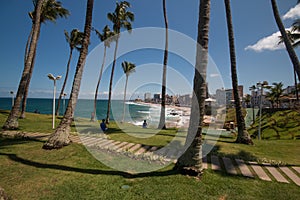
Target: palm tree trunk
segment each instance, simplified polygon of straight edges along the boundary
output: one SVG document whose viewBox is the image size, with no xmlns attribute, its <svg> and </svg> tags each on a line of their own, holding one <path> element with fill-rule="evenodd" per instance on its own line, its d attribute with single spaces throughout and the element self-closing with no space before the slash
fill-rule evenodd
<svg viewBox="0 0 300 200">
<path fill-rule="evenodd" d="M 299 102 L 299 94 L 297 84 L 298 86 L 297 79 L 296 72 L 294 69 L 294 74 L 295 88 L 295 94 L 297 102 Z"/>
<path fill-rule="evenodd" d="M 84 37 L 81 51 L 78 60 L 71 93 L 69 102 L 63 118 L 54 133 L 50 136 L 48 140 L 43 146 L 44 149 L 57 149 L 67 145 L 70 143 L 69 134 L 73 116 L 78 98 L 84 66 L 85 66 L 86 57 L 88 52 L 88 47 L 90 39 L 91 26 L 92 22 L 92 17 L 94 0 L 88 0 L 87 3 L 86 15 L 84 33 Z"/>
<path fill-rule="evenodd" d="M 32 65 L 29 73 L 29 77 L 27 82 L 26 85 L 25 90 L 22 101 L 21 106 L 21 112 L 20 117 L 21 119 L 25 119 L 26 118 L 26 114 L 24 113 L 26 113 L 27 101 L 29 90 L 31 79 L 33 72 L 34 64 L 36 56 L 36 51 L 34 54 Z"/>
<path fill-rule="evenodd" d="M 163 0 L 163 8 L 165 27 L 165 47 L 163 64 L 163 68 L 162 85 L 162 97 L 161 106 L 160 119 L 158 127 L 160 129 L 166 129 L 165 120 L 165 110 L 166 92 L 166 77 L 167 71 L 168 53 L 168 22 L 166 6 L 166 0 Z"/>
<path fill-rule="evenodd" d="M 7 119 L 3 127 L 3 129 L 17 129 L 18 127 L 18 119 L 19 111 L 23 95 L 24 95 L 26 84 L 29 79 L 31 66 L 32 66 L 33 59 L 37 45 L 38 40 L 38 36 L 40 28 L 40 18 L 42 10 L 43 0 L 39 0 L 37 3 L 36 10 L 36 14 L 34 22 L 34 26 L 32 38 L 29 50 L 28 55 L 23 71 L 21 79 L 19 85 L 16 97 L 15 102 Z"/>
<path fill-rule="evenodd" d="M 32 36 L 34 27 L 34 23 L 33 22 L 32 27 L 30 33 L 28 37 L 25 49 L 24 60 L 24 67 L 26 62 L 27 61 L 29 48 L 29 44 L 31 43 Z"/>
<path fill-rule="evenodd" d="M 204 112 L 206 93 L 206 75 L 208 60 L 208 48 L 209 32 L 210 10 L 210 0 L 201 0 L 199 7 L 198 32 L 197 42 L 198 42 L 197 48 L 196 61 L 194 80 L 192 102 L 190 121 L 189 126 L 188 133 L 185 146 L 187 149 L 183 155 L 179 158 L 175 166 L 176 169 L 185 174 L 196 176 L 201 176 L 203 170 L 202 165 L 202 130 L 203 124 Z"/>
<path fill-rule="evenodd" d="M 104 52 L 102 64 L 101 69 L 100 71 L 98 80 L 95 92 L 94 103 L 94 109 L 91 120 L 94 121 L 95 121 L 96 112 L 97 106 L 97 99 L 99 87 L 102 77 L 104 66 L 105 65 L 106 53 L 107 48 L 104 44 Z"/>
<path fill-rule="evenodd" d="M 238 135 L 236 141 L 238 143 L 249 144 L 253 144 L 253 143 L 246 129 L 245 124 L 244 118 L 242 114 L 242 111 L 240 99 L 238 91 L 238 79 L 237 75 L 236 58 L 235 52 L 234 35 L 233 31 L 232 18 L 230 4 L 230 0 L 224 0 L 225 5 L 226 9 L 226 14 L 228 33 L 230 50 L 231 70 L 232 82 L 233 92 L 235 104 L 236 115 L 238 130 Z"/>
<path fill-rule="evenodd" d="M 128 79 L 128 75 L 126 75 L 126 80 L 124 92 L 123 108 L 122 122 L 124 122 L 125 118 L 125 110 L 126 106 L 125 108 L 126 95 L 127 89 Z"/>
<path fill-rule="evenodd" d="M 61 99 L 64 93 L 64 92 L 68 78 L 70 67 L 70 63 L 72 59 L 73 50 L 74 49 L 70 48 L 70 53 L 67 65 L 66 73 L 64 81 L 59 97 L 56 109 L 55 115 L 57 116 L 59 115 L 59 111 Z"/>
<path fill-rule="evenodd" d="M 288 37 L 286 31 L 282 22 L 279 14 L 277 5 L 276 0 L 271 0 L 273 11 L 274 17 L 281 34 L 287 50 L 291 61 L 293 64 L 294 69 L 297 73 L 299 80 L 300 78 L 300 64 L 298 58 Z"/>
<path fill-rule="evenodd" d="M 255 113 L 254 104 L 254 100 L 252 100 L 252 119 L 253 117 L 252 121 L 253 119 L 253 125 L 255 122 Z"/>
<path fill-rule="evenodd" d="M 108 106 L 107 110 L 106 123 L 109 124 L 110 114 L 111 103 L 112 89 L 113 79 L 115 66 L 116 64 L 116 59 L 118 47 L 119 39 L 119 35 L 115 36 L 117 37 L 116 40 L 116 44 L 114 54 L 114 59 L 111 72 L 110 82 L 109 89 L 109 93 Z"/>
<path fill-rule="evenodd" d="M 24 113 L 26 113 L 27 101 L 29 90 L 31 80 L 33 73 L 34 65 L 36 57 L 36 50 L 37 52 L 36 48 L 34 54 L 33 59 L 31 64 L 31 68 L 30 70 L 28 79 L 26 85 L 25 90 L 22 101 L 21 108 L 21 113 L 20 117 L 21 119 L 25 119 L 26 118 L 26 114 Z M 38 33 L 38 39 L 40 36 L 40 29 Z M 27 54 L 26 58 L 28 56 Z M 41 27 L 41 24 L 40 25 Z"/>
</svg>

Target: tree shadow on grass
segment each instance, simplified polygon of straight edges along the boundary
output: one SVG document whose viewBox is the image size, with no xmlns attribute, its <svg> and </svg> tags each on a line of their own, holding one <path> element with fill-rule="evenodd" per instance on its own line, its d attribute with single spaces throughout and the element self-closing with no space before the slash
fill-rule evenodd
<svg viewBox="0 0 300 200">
<path fill-rule="evenodd" d="M 25 165 L 32 166 L 37 168 L 48 169 L 59 170 L 71 172 L 75 172 L 80 173 L 97 175 L 101 174 L 104 175 L 121 176 L 125 178 L 142 178 L 147 177 L 164 176 L 175 175 L 180 173 L 176 170 L 170 169 L 172 170 L 160 171 L 150 172 L 135 174 L 131 174 L 126 172 L 110 170 L 93 169 L 89 169 L 79 168 L 61 165 L 53 164 L 48 164 L 37 162 L 22 158 L 15 154 L 5 153 L 0 153 L 1 156 L 6 156 L 12 161 L 24 164 Z"/>
<path fill-rule="evenodd" d="M 24 137 L 20 137 L 16 136 L 12 138 L 2 137 L 0 134 L 0 149 L 6 148 L 8 146 L 23 144 L 34 141 L 35 142 L 39 142 L 43 143 L 44 141 L 40 139 L 44 137 L 43 136 L 31 138 Z"/>
</svg>

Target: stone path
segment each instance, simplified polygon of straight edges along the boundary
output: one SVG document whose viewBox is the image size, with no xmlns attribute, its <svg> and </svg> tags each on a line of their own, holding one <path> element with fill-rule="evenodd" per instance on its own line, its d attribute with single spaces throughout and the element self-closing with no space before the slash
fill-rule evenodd
<svg viewBox="0 0 300 200">
<path fill-rule="evenodd" d="M 259 164 L 256 162 L 246 162 L 242 160 L 238 159 L 234 159 L 225 157 L 219 157 L 214 155 L 210 155 L 203 158 L 203 169 L 210 169 L 225 172 L 229 174 L 243 176 L 251 178 L 258 178 L 265 181 L 275 181 L 283 183 L 293 183 L 300 186 L 300 167 L 296 166 L 286 167 L 288 166 L 276 167 L 271 165 L 267 163 Z M 168 149 L 166 148 L 158 149 L 158 147 L 132 143 L 116 141 L 98 137 L 84 136 L 80 137 L 76 135 L 71 134 L 70 137 L 71 140 L 76 143 L 83 144 L 88 147 L 96 146 L 102 149 L 107 149 L 112 150 L 118 152 L 130 152 L 137 156 L 143 154 L 148 155 L 155 154 L 162 157 L 167 160 L 171 161 L 178 156 L 181 152 L 175 149 Z M 10 136 L 17 135 L 34 139 L 42 140 L 46 140 L 50 134 L 36 133 L 20 133 L 16 131 L 6 131 L 1 133 L 5 136 Z"/>
</svg>

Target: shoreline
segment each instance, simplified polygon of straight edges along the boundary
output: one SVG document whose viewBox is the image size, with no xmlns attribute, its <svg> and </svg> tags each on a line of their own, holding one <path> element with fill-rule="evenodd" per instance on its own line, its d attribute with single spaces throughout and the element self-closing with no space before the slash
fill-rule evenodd
<svg viewBox="0 0 300 200">
<path fill-rule="evenodd" d="M 177 113 L 178 111 L 182 112 L 182 114 L 173 116 L 172 115 L 166 116 L 166 126 L 169 128 L 184 128 L 184 129 L 188 128 L 189 124 L 190 115 L 191 109 L 190 107 L 182 107 L 170 105 L 166 105 L 166 110 L 169 110 L 170 112 L 174 111 L 174 113 Z M 161 104 L 150 103 L 142 102 L 130 102 L 136 105 L 143 106 L 147 106 L 151 108 L 155 108 L 156 109 L 161 107 Z M 167 112 L 166 113 L 167 115 Z"/>
<path fill-rule="evenodd" d="M 173 105 L 166 105 L 167 110 L 168 108 L 172 108 L 172 109 L 181 111 L 186 112 L 190 112 L 191 108 L 192 107 L 181 107 Z M 147 106 L 155 108 L 161 107 L 161 104 L 152 103 L 140 102 L 133 102 L 134 104 L 143 106 Z"/>
</svg>

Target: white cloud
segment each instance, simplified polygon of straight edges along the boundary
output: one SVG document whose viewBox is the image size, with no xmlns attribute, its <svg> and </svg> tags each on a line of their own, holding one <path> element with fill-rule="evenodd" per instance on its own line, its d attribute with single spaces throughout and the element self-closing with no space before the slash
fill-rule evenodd
<svg viewBox="0 0 300 200">
<path fill-rule="evenodd" d="M 300 17 L 300 4 L 297 4 L 297 5 L 289 10 L 283 17 L 284 20 L 289 19 L 295 19 Z"/>
<path fill-rule="evenodd" d="M 250 45 L 245 48 L 245 50 L 252 50 L 257 52 L 261 52 L 266 50 L 273 51 L 283 49 L 285 49 L 285 47 L 284 43 L 282 43 L 278 44 L 280 40 L 279 37 L 281 35 L 280 31 L 277 32 L 272 34 L 272 35 L 265 37 L 261 39 L 256 43 L 254 45 Z M 291 31 L 292 27 L 290 27 L 285 30 L 290 31 Z"/>
<path fill-rule="evenodd" d="M 270 36 L 265 37 L 259 40 L 256 44 L 247 46 L 245 49 L 246 50 L 252 50 L 257 52 L 261 52 L 265 50 L 269 50 L 272 51 L 281 49 L 285 48 L 285 45 L 282 43 L 278 45 L 279 40 L 279 36 L 281 35 L 279 31 L 275 33 L 274 33 Z"/>
<path fill-rule="evenodd" d="M 273 51 L 283 49 L 285 48 L 285 45 L 282 43 L 278 45 L 279 40 L 279 36 L 281 36 L 281 35 L 279 31 L 277 32 L 272 34 L 272 35 L 265 37 L 261 39 L 256 43 L 252 45 L 247 46 L 245 49 L 246 50 L 252 50 L 257 52 L 261 52 L 266 50 Z M 297 5 L 289 10 L 283 17 L 284 20 L 288 19 L 292 19 L 299 18 L 300 16 L 300 4 L 297 4 Z M 287 30 L 291 30 L 291 26 L 290 28 L 286 29 Z"/>
</svg>

